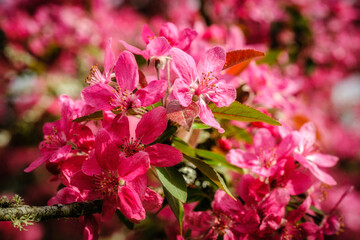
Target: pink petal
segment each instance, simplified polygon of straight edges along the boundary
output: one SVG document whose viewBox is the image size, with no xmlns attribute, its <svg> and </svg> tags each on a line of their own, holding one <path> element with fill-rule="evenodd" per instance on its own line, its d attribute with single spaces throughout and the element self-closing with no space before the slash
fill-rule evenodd
<svg viewBox="0 0 360 240">
<path fill-rule="evenodd" d="M 158 37 L 150 41 L 146 48 L 150 56 L 154 56 L 156 57 L 168 55 L 168 53 L 171 48 L 171 47 L 167 40 L 163 37 Z"/>
<path fill-rule="evenodd" d="M 258 166 L 258 159 L 256 155 L 252 153 L 245 151 L 241 149 L 231 149 L 227 155 L 226 156 L 226 160 L 230 163 L 241 168 L 248 168 L 250 169 L 254 167 Z"/>
<path fill-rule="evenodd" d="M 290 134 L 283 138 L 281 142 L 277 148 L 277 152 L 278 158 L 282 158 L 282 157 L 291 155 L 291 154 L 298 144 L 299 144 L 300 138 L 298 134 Z"/>
<path fill-rule="evenodd" d="M 152 39 L 156 37 L 154 33 L 151 30 L 147 24 L 146 23 L 143 27 L 142 32 L 142 37 L 143 41 L 147 44 L 149 43 L 149 39 Z"/>
<path fill-rule="evenodd" d="M 222 82 L 220 82 L 216 84 L 216 91 L 213 93 L 208 93 L 208 96 L 211 101 L 215 103 L 217 107 L 223 107 L 228 106 L 235 101 L 236 97 L 236 92 L 235 88 L 231 85 L 225 83 L 221 81 Z"/>
<path fill-rule="evenodd" d="M 124 144 L 124 140 L 125 138 L 129 138 L 130 134 L 129 125 L 129 121 L 127 116 L 123 115 L 120 112 L 113 120 L 110 124 L 106 126 L 106 128 L 113 142 L 116 146 L 120 146 Z"/>
<path fill-rule="evenodd" d="M 199 76 L 203 73 L 207 74 L 207 73 L 211 72 L 216 76 L 219 74 L 223 67 L 225 63 L 226 59 L 226 50 L 221 47 L 215 47 L 206 51 L 205 55 L 203 55 L 199 62 L 197 66 Z"/>
<path fill-rule="evenodd" d="M 286 184 L 285 188 L 288 189 L 290 195 L 296 195 L 304 193 L 313 185 L 314 181 L 313 181 L 311 176 L 307 175 L 310 173 L 307 171 L 306 171 L 308 174 L 303 173 L 299 171 L 295 171 L 293 172 L 292 172 L 289 179 L 286 183 Z"/>
<path fill-rule="evenodd" d="M 260 128 L 256 133 L 254 136 L 253 140 L 253 144 L 255 147 L 257 152 L 262 152 L 263 150 L 268 151 L 272 149 L 275 145 L 275 139 L 272 135 L 270 131 L 264 128 Z M 259 153 L 258 155 L 260 155 Z"/>
<path fill-rule="evenodd" d="M 141 175 L 146 173 L 148 171 L 150 164 L 149 156 L 146 152 L 142 151 L 141 151 L 130 157 L 121 159 L 120 164 L 118 170 L 119 176 L 123 179 L 127 181 L 130 181 Z"/>
<path fill-rule="evenodd" d="M 101 168 L 105 170 L 117 170 L 119 165 L 119 152 L 120 154 L 118 147 L 113 143 L 109 134 L 106 129 L 100 129 L 97 134 L 96 136 L 95 145 L 95 155 L 98 163 Z"/>
<path fill-rule="evenodd" d="M 145 210 L 138 195 L 134 190 L 127 186 L 124 186 L 120 187 L 119 185 L 118 192 L 119 200 L 118 204 L 118 208 L 124 215 L 126 217 L 131 220 L 139 221 L 145 219 Z"/>
<path fill-rule="evenodd" d="M 339 159 L 338 157 L 331 155 L 319 153 L 314 153 L 309 155 L 308 156 L 307 154 L 306 159 L 311 161 L 313 162 L 320 167 L 332 167 L 336 165 L 336 164 Z"/>
<path fill-rule="evenodd" d="M 79 201 L 79 200 L 82 201 L 80 193 L 75 190 L 72 188 L 68 187 L 64 187 L 57 192 L 56 195 L 55 199 L 50 199 L 52 200 L 48 202 L 48 205 L 61 204 L 68 204 Z"/>
<path fill-rule="evenodd" d="M 147 210 L 145 211 L 154 212 L 155 212 L 159 210 L 162 205 L 163 201 L 163 198 L 157 193 L 149 188 L 146 188 L 145 196 L 142 203 L 144 208 Z"/>
<path fill-rule="evenodd" d="M 319 168 L 318 167 L 317 165 L 310 163 L 309 165 L 309 169 L 314 176 L 318 179 L 324 183 L 332 186 L 337 184 L 334 178 Z"/>
<path fill-rule="evenodd" d="M 181 105 L 185 107 L 189 106 L 192 102 L 192 97 L 193 99 L 194 92 L 191 92 L 190 89 L 189 85 L 184 79 L 180 78 L 178 79 L 176 79 L 173 86 L 173 92 L 172 92 L 176 99 L 178 100 Z"/>
<path fill-rule="evenodd" d="M 175 46 L 185 51 L 189 48 L 193 40 L 197 37 L 198 33 L 191 29 L 187 28 L 183 30 L 180 33 L 178 44 Z"/>
<path fill-rule="evenodd" d="M 197 72 L 196 65 L 194 60 L 191 56 L 180 49 L 176 48 L 172 48 L 170 51 L 171 57 L 174 64 L 180 75 L 183 79 L 184 82 L 188 85 L 190 85 L 195 80 L 197 76 Z"/>
<path fill-rule="evenodd" d="M 48 160 L 51 154 L 49 153 L 46 154 L 38 158 L 34 161 L 26 168 L 25 167 L 24 172 L 27 172 L 28 173 L 32 171 Z"/>
<path fill-rule="evenodd" d="M 115 89 L 106 84 L 100 83 L 89 86 L 82 90 L 81 94 L 82 98 L 86 103 L 95 108 L 95 110 L 110 110 L 113 108 L 109 103 L 112 99 L 114 96 Z"/>
<path fill-rule="evenodd" d="M 120 43 L 129 51 L 135 54 L 139 55 L 143 55 L 144 53 L 143 51 L 125 42 L 126 41 L 119 40 Z"/>
<path fill-rule="evenodd" d="M 76 144 L 80 149 L 85 151 L 93 147 L 95 139 L 95 138 L 90 128 L 84 125 L 80 125 L 75 128 L 73 133 L 74 137 L 74 140 Z"/>
<path fill-rule="evenodd" d="M 127 51 L 123 51 L 120 55 L 117 61 L 115 68 L 115 73 L 117 81 L 117 82 L 121 88 L 122 93 L 126 90 L 127 90 L 131 92 L 138 86 L 139 82 L 139 78 L 138 67 L 135 58 L 133 54 Z"/>
<path fill-rule="evenodd" d="M 201 120 L 203 122 L 209 126 L 213 127 L 217 129 L 219 133 L 224 133 L 225 131 L 215 119 L 213 114 L 209 107 L 207 106 L 205 102 L 201 99 L 199 103 L 200 110 L 199 117 Z"/>
<path fill-rule="evenodd" d="M 168 120 L 166 114 L 166 109 L 162 107 L 158 107 L 154 109 L 153 109 L 145 114 L 143 116 L 139 122 L 135 131 L 137 137 L 141 137 L 142 139 L 142 143 L 146 145 L 151 143 L 164 132 L 167 127 L 167 124 Z"/>
<path fill-rule="evenodd" d="M 161 167 L 168 167 L 173 166 L 177 164 L 181 161 L 183 157 L 181 152 L 175 148 L 171 146 L 159 143 L 154 145 L 146 147 L 145 151 L 149 154 L 150 159 L 150 163 L 152 166 Z"/>
<path fill-rule="evenodd" d="M 112 45 L 112 38 L 110 38 L 107 43 L 105 52 L 104 67 L 104 71 L 106 75 L 107 80 L 111 80 L 109 78 L 113 67 L 115 62 L 115 58 L 114 54 L 112 50 L 111 43 Z"/>
<path fill-rule="evenodd" d="M 62 147 L 53 153 L 49 159 L 50 162 L 57 162 L 61 160 L 62 160 L 68 156 L 71 150 L 71 146 L 70 145 L 66 145 Z"/>
<path fill-rule="evenodd" d="M 96 175 L 101 173 L 101 168 L 99 165 L 97 160 L 95 156 L 95 151 L 93 150 L 89 155 L 88 159 L 83 162 L 81 169 L 83 173 L 89 176 L 91 176 Z"/>
<path fill-rule="evenodd" d="M 300 134 L 302 135 L 301 146 L 305 148 L 308 147 L 312 146 L 315 143 L 316 139 L 316 130 L 315 125 L 311 122 L 306 122 L 300 129 Z"/>
<path fill-rule="evenodd" d="M 171 23 L 172 22 L 168 22 L 164 24 L 163 24 L 160 30 L 160 36 L 162 36 L 166 38 L 170 43 L 171 45 L 175 45 L 177 43 L 179 36 L 178 29 L 175 24 Z"/>
<path fill-rule="evenodd" d="M 165 80 L 154 80 L 149 83 L 146 87 L 139 90 L 134 94 L 138 97 L 138 102 L 135 107 L 141 107 L 141 106 L 145 107 L 155 103 L 159 101 L 164 95 L 165 92 L 167 88 L 167 84 Z"/>
<path fill-rule="evenodd" d="M 131 181 L 129 181 L 125 184 L 128 186 L 134 190 L 135 190 L 137 194 L 138 194 L 141 201 L 143 201 L 147 187 L 147 176 L 146 174 L 142 174 Z"/>
</svg>

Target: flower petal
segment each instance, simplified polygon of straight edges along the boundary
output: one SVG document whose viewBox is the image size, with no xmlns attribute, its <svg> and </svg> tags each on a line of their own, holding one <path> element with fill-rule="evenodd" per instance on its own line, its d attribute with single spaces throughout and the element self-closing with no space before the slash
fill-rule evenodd
<svg viewBox="0 0 360 240">
<path fill-rule="evenodd" d="M 137 102 L 136 107 L 141 107 L 141 106 L 145 107 L 148 106 L 157 102 L 163 97 L 165 92 L 167 88 L 167 82 L 164 80 L 154 80 L 149 83 L 146 87 L 139 90 L 134 94 L 137 96 Z"/>
<path fill-rule="evenodd" d="M 115 89 L 106 84 L 100 83 L 89 86 L 82 90 L 81 95 L 83 100 L 89 105 L 95 108 L 94 110 L 110 110 L 113 108 L 109 103 L 112 99 L 114 96 Z"/>
<path fill-rule="evenodd" d="M 207 74 L 207 73 L 211 72 L 216 76 L 219 74 L 223 67 L 225 63 L 226 59 L 226 52 L 224 48 L 216 46 L 206 51 L 205 55 L 203 55 L 199 62 L 197 66 L 199 76 L 203 73 Z"/>
<path fill-rule="evenodd" d="M 191 56 L 180 49 L 176 48 L 172 48 L 170 51 L 171 57 L 174 64 L 179 74 L 183 79 L 186 84 L 190 85 L 196 79 L 197 75 L 196 65 L 194 60 Z"/>
<path fill-rule="evenodd" d="M 210 92 L 207 94 L 210 100 L 215 103 L 217 107 L 223 107 L 228 106 L 235 101 L 236 97 L 236 92 L 235 88 L 231 85 L 224 83 L 226 82 L 221 81 L 216 84 L 216 91 L 214 92 Z"/>
<path fill-rule="evenodd" d="M 171 45 L 175 45 L 177 43 L 179 36 L 178 27 L 177 29 L 176 25 L 170 22 L 166 22 L 168 23 L 164 23 L 160 29 L 160 31 L 159 35 L 164 37 L 169 41 Z"/>
<path fill-rule="evenodd" d="M 151 146 L 146 147 L 145 151 L 149 154 L 150 162 L 151 166 L 162 167 L 168 167 L 173 166 L 177 164 L 182 160 L 183 156 L 181 152 L 175 148 L 171 146 L 163 144 L 158 143 Z"/>
<path fill-rule="evenodd" d="M 119 151 L 117 146 L 113 143 L 109 134 L 106 129 L 100 129 L 97 134 L 96 136 L 95 143 L 95 155 L 98 163 L 101 168 L 105 170 L 117 170 L 119 165 Z"/>
<path fill-rule="evenodd" d="M 224 133 L 225 131 L 215 119 L 213 114 L 209 107 L 207 106 L 205 102 L 201 99 L 199 103 L 200 110 L 199 117 L 201 120 L 203 122 L 209 126 L 213 127 L 217 129 L 219 133 Z"/>
<path fill-rule="evenodd" d="M 143 27 L 142 31 L 142 35 L 141 33 L 143 41 L 147 44 L 149 43 L 149 39 L 152 39 L 156 37 L 155 35 L 152 31 L 146 23 Z"/>
<path fill-rule="evenodd" d="M 124 216 L 131 220 L 139 221 L 145 219 L 145 210 L 138 195 L 134 190 L 127 186 L 119 186 L 118 191 L 119 200 L 118 203 L 118 209 L 122 212 Z"/>
<path fill-rule="evenodd" d="M 320 167 L 332 167 L 336 165 L 336 164 L 339 159 L 338 157 L 331 155 L 319 153 L 314 153 L 309 155 L 308 156 L 307 154 L 306 159 L 311 161 L 313 162 Z"/>
<path fill-rule="evenodd" d="M 120 55 L 116 63 L 115 69 L 115 73 L 117 81 L 117 82 L 121 88 L 122 93 L 126 90 L 127 90 L 131 92 L 138 86 L 139 82 L 139 77 L 138 68 L 134 55 L 128 51 L 123 51 Z"/>
<path fill-rule="evenodd" d="M 195 92 L 191 92 L 190 89 L 189 85 L 184 79 L 180 78 L 179 78 L 175 80 L 173 87 L 173 92 L 172 92 L 175 97 L 179 102 L 182 106 L 186 107 L 190 105 L 191 104 L 194 93 Z"/>
<path fill-rule="evenodd" d="M 149 156 L 146 152 L 142 151 L 141 151 L 128 158 L 122 158 L 118 169 L 119 176 L 123 179 L 127 181 L 130 181 L 141 175 L 146 173 L 148 171 L 150 164 Z"/>
<path fill-rule="evenodd" d="M 105 77 L 106 77 L 109 82 L 110 80 L 110 75 L 115 62 L 115 57 L 111 47 L 112 42 L 112 38 L 110 38 L 107 43 L 105 51 L 104 68 Z"/>
<path fill-rule="evenodd" d="M 88 159 L 83 162 L 81 169 L 83 173 L 89 176 L 94 176 L 92 175 L 100 174 L 101 172 L 101 168 L 99 165 L 97 160 L 95 156 L 95 152 L 93 149 L 89 155 Z"/>
<path fill-rule="evenodd" d="M 141 137 L 142 139 L 142 143 L 146 145 L 151 143 L 159 136 L 164 132 L 167 126 L 168 119 L 167 118 L 166 113 L 166 109 L 162 107 L 158 107 L 154 109 L 153 109 L 145 114 L 143 116 L 139 122 L 137 126 L 135 131 L 136 135 L 136 137 Z"/>
<path fill-rule="evenodd" d="M 150 56 L 151 57 L 158 57 L 168 55 L 168 53 L 171 48 L 171 47 L 167 40 L 163 37 L 159 37 L 149 41 L 149 43 L 146 48 L 146 50 Z"/>
</svg>

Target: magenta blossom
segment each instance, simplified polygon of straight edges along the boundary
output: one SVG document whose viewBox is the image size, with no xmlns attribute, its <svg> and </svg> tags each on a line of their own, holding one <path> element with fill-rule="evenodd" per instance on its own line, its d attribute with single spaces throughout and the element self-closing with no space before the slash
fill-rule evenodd
<svg viewBox="0 0 360 240">
<path fill-rule="evenodd" d="M 73 101 L 66 96 L 62 96 L 60 99 L 62 106 L 61 119 L 51 123 L 46 123 L 43 127 L 44 136 L 45 140 L 42 141 L 39 146 L 42 156 L 30 164 L 24 171 L 29 173 L 45 162 L 56 163 L 67 159 L 67 158 L 71 152 L 88 152 L 92 147 L 94 141 L 94 137 L 91 130 L 86 126 L 73 122 L 72 120 L 80 116 L 81 108 L 83 104 Z"/>
<path fill-rule="evenodd" d="M 226 53 L 224 49 L 220 47 L 215 47 L 207 50 L 196 66 L 194 59 L 189 55 L 180 49 L 176 48 L 170 49 L 171 57 L 180 77 L 176 79 L 173 88 L 173 94 L 183 107 L 188 107 L 193 101 L 197 103 L 200 109 L 199 117 L 204 123 L 217 129 L 221 134 L 225 131 L 215 119 L 213 114 L 207 104 L 209 100 L 215 103 L 219 107 L 223 107 L 228 106 L 235 101 L 236 95 L 236 91 L 233 86 L 220 79 L 220 73 L 225 63 L 226 57 Z"/>
<path fill-rule="evenodd" d="M 123 51 L 118 58 L 115 68 L 115 72 L 117 83 L 118 85 L 114 88 L 107 84 L 99 82 L 84 89 L 81 94 L 85 102 L 96 110 L 111 110 L 115 109 L 124 112 L 131 108 L 144 107 L 155 103 L 160 100 L 163 96 L 167 87 L 166 81 L 162 80 L 151 81 L 145 88 L 139 89 L 135 92 L 139 84 L 139 72 L 134 55 L 127 51 Z"/>
</svg>

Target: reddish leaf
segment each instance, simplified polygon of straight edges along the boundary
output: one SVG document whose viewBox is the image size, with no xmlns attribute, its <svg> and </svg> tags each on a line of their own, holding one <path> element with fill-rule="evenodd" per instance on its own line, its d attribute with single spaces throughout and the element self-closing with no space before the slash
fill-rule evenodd
<svg viewBox="0 0 360 240">
<path fill-rule="evenodd" d="M 179 102 L 175 100 L 169 103 L 167 107 L 167 115 L 169 119 L 177 123 L 188 131 L 189 131 L 196 116 L 198 116 L 200 110 L 197 104 L 193 102 L 187 107 L 185 107 L 181 106 Z"/>
<path fill-rule="evenodd" d="M 239 50 L 231 51 L 226 53 L 226 61 L 224 65 L 223 70 L 228 68 L 227 73 L 233 75 L 238 75 L 241 71 L 245 69 L 251 60 L 257 57 L 261 57 L 265 54 L 261 52 L 256 50 L 250 49 L 246 49 L 244 50 Z"/>
</svg>

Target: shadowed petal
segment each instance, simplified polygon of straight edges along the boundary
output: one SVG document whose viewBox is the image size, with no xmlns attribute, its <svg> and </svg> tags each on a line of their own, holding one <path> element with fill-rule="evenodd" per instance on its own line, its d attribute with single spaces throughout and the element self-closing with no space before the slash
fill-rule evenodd
<svg viewBox="0 0 360 240">
<path fill-rule="evenodd" d="M 142 137 L 142 143 L 146 145 L 151 143 L 159 136 L 164 132 L 167 126 L 168 119 L 167 118 L 166 113 L 166 109 L 162 107 L 158 107 L 154 109 L 153 109 L 145 114 L 143 116 L 139 122 L 136 128 L 135 132 L 137 138 L 138 136 Z"/>
<path fill-rule="evenodd" d="M 109 134 L 106 129 L 100 129 L 97 134 L 96 136 L 95 143 L 95 154 L 97 161 L 99 165 L 102 169 L 111 170 L 117 170 L 119 165 L 119 151 L 117 146 L 113 143 Z"/>
</svg>

